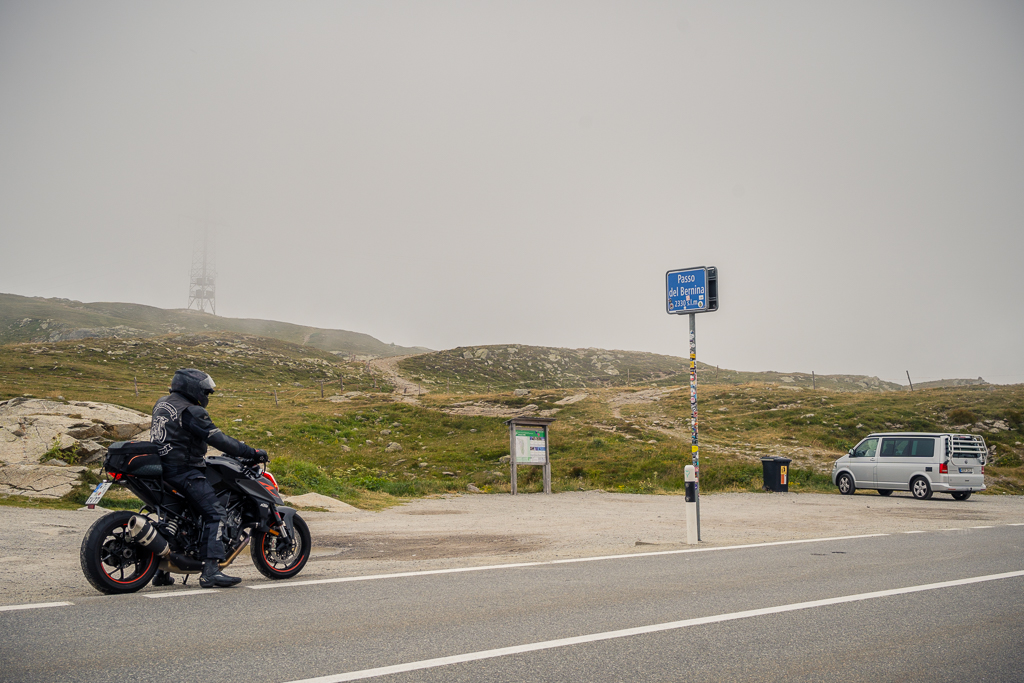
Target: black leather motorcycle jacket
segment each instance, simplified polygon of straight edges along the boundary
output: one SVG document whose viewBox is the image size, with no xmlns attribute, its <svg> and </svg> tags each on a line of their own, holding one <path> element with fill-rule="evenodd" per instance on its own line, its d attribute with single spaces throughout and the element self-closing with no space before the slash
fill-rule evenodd
<svg viewBox="0 0 1024 683">
<path fill-rule="evenodd" d="M 221 432 L 211 420 L 207 411 L 183 395 L 175 392 L 158 400 L 154 407 L 151 431 L 151 441 L 159 445 L 159 455 L 167 468 L 176 469 L 187 467 L 205 468 L 204 458 L 208 445 L 236 458 L 244 460 L 255 458 L 255 449 Z"/>
</svg>

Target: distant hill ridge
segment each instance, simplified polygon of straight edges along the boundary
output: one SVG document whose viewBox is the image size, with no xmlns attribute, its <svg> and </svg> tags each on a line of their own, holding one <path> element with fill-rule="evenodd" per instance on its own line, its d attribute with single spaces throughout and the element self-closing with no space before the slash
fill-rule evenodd
<svg viewBox="0 0 1024 683">
<path fill-rule="evenodd" d="M 516 344 L 464 347 L 441 351 L 387 344 L 367 334 L 341 330 L 332 330 L 268 320 L 227 318 L 185 309 L 163 309 L 139 304 L 106 302 L 84 303 L 67 299 L 31 297 L 0 293 L 0 344 L 27 342 L 49 342 L 95 338 L 131 339 L 170 334 L 203 334 L 217 332 L 259 336 L 314 348 L 349 358 L 411 356 L 398 362 L 402 374 L 427 387 L 480 391 L 522 388 L 589 387 L 687 384 L 690 364 L 686 358 L 634 351 L 541 347 Z M 813 375 L 809 373 L 749 372 L 724 369 L 698 362 L 698 377 L 701 384 L 737 385 L 760 382 L 786 388 L 812 388 L 840 391 L 903 391 L 909 387 L 863 375 Z M 914 384 L 915 389 L 964 386 L 987 384 L 982 378 L 939 380 Z"/>
<path fill-rule="evenodd" d="M 491 345 L 459 348 L 420 355 L 398 361 L 403 374 L 425 386 L 450 387 L 454 390 L 508 390 L 518 388 L 576 388 L 622 386 L 676 385 L 689 383 L 689 361 L 684 358 L 643 352 L 595 349 L 572 349 L 518 345 Z M 902 391 L 903 386 L 874 377 L 855 375 L 813 375 L 809 373 L 747 372 L 724 369 L 698 362 L 698 381 L 702 384 L 737 385 L 760 382 L 778 385 L 782 388 L 813 388 L 840 391 Z"/>
<path fill-rule="evenodd" d="M 350 331 L 318 328 L 268 320 L 228 318 L 186 309 L 164 309 L 139 304 L 108 302 L 84 303 L 67 299 L 31 297 L 0 293 L 0 344 L 24 342 L 48 342 L 92 338 L 133 338 L 180 333 L 192 334 L 219 331 L 267 337 L 302 345 L 345 356 L 394 356 L 423 353 L 431 350 L 423 347 L 404 347 L 385 343 L 369 335 Z"/>
</svg>

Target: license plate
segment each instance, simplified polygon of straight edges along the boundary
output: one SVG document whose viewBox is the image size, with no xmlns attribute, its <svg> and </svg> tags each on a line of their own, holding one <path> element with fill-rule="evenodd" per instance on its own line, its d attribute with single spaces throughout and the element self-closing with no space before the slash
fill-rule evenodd
<svg viewBox="0 0 1024 683">
<path fill-rule="evenodd" d="M 973 472 L 973 468 L 959 468 L 959 473 L 968 474 L 972 474 Z"/>
<path fill-rule="evenodd" d="M 112 484 L 112 482 L 102 482 L 96 486 L 96 487 L 85 503 L 87 507 L 91 508 L 98 504 Z"/>
</svg>

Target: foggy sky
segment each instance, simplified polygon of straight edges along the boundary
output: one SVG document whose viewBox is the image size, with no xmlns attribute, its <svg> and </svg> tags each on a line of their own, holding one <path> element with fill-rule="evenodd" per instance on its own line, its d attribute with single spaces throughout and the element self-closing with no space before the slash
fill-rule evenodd
<svg viewBox="0 0 1024 683">
<path fill-rule="evenodd" d="M 896 382 L 979 376 L 996 383 L 1024 382 L 1024 2 L 361 2 L 245 3 L 0 2 L 0 292 L 184 308 L 195 233 L 205 224 L 215 229 L 219 315 L 271 319 L 365 332 L 386 342 L 435 348 L 504 343 L 639 350 L 686 356 L 687 318 L 665 314 L 665 271 L 704 264 L 720 268 L 721 310 L 697 317 L 698 359 L 733 369 L 869 374 Z"/>
</svg>

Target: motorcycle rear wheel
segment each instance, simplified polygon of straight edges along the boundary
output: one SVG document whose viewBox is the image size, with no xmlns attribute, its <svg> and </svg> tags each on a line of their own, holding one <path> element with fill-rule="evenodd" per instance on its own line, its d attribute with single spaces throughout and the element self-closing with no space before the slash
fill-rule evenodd
<svg viewBox="0 0 1024 683">
<path fill-rule="evenodd" d="M 89 583 L 99 591 L 106 594 L 120 594 L 138 591 L 149 583 L 160 565 L 154 553 L 132 542 L 127 533 L 128 522 L 136 513 L 128 511 L 117 511 L 105 515 L 94 522 L 83 539 L 80 554 L 82 570 Z"/>
<path fill-rule="evenodd" d="M 291 538 L 284 539 L 267 532 L 257 533 L 250 549 L 252 560 L 257 570 L 267 578 L 276 580 L 294 577 L 302 570 L 308 560 L 311 547 L 311 539 L 308 527 L 302 518 L 296 514 L 293 518 L 294 533 Z"/>
</svg>

